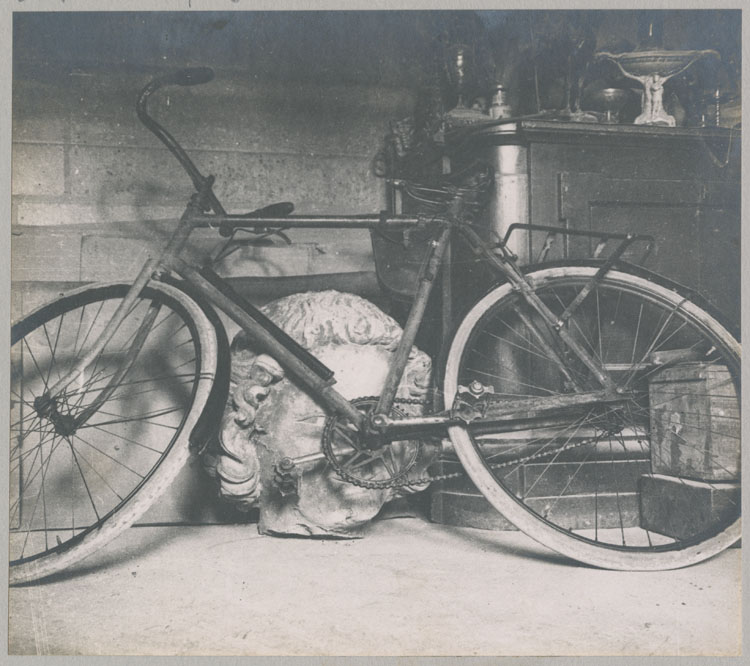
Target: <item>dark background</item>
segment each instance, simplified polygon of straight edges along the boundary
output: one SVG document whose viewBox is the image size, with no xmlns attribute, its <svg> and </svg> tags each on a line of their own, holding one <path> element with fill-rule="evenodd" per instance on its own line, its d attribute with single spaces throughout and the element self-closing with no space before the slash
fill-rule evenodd
<svg viewBox="0 0 750 666">
<path fill-rule="evenodd" d="M 637 21 L 641 12 L 626 10 L 576 11 L 454 11 L 202 12 L 20 13 L 14 15 L 14 62 L 17 73 L 29 65 L 43 65 L 49 73 L 69 66 L 103 69 L 144 69 L 201 64 L 242 72 L 257 79 L 351 83 L 377 83 L 394 86 L 416 86 L 424 81 L 432 66 L 434 41 L 444 35 L 483 41 L 501 76 L 528 55 L 531 40 L 529 26 L 545 27 L 559 35 L 571 21 L 591 25 L 596 33 L 596 47 L 600 50 L 629 50 L 637 45 Z M 739 10 L 660 11 L 664 19 L 663 46 L 669 49 L 718 49 L 724 62 L 740 62 L 741 14 Z"/>
</svg>

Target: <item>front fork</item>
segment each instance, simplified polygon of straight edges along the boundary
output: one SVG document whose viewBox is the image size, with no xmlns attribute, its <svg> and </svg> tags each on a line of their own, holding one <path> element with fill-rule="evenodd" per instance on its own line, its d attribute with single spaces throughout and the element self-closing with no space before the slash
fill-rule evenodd
<svg viewBox="0 0 750 666">
<path fill-rule="evenodd" d="M 201 211 L 200 197 L 202 193 L 195 193 L 181 218 L 177 229 L 159 258 L 149 258 L 142 267 L 138 275 L 105 327 L 86 354 L 62 377 L 35 400 L 35 408 L 39 416 L 50 418 L 59 432 L 73 432 L 92 416 L 109 396 L 132 365 L 154 323 L 159 308 L 152 307 L 144 319 L 122 364 L 94 402 L 71 423 L 69 417 L 61 417 L 57 407 L 58 397 L 92 365 L 101 354 L 130 312 L 143 290 L 155 275 L 165 259 L 176 255 L 185 245 L 193 228 L 192 217 Z M 205 186 L 210 189 L 210 179 Z"/>
</svg>

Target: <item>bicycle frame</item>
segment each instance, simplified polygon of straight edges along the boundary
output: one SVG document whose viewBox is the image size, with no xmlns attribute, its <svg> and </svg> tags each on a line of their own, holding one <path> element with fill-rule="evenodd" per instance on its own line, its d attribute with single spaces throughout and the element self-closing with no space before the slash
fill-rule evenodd
<svg viewBox="0 0 750 666">
<path fill-rule="evenodd" d="M 397 439 L 418 433 L 436 434 L 453 425 L 470 422 L 475 426 L 514 429 L 519 422 L 527 422 L 531 412 L 538 418 L 551 417 L 561 410 L 623 400 L 611 389 L 612 381 L 604 370 L 571 336 L 533 292 L 509 251 L 502 244 L 491 249 L 469 224 L 447 218 L 434 220 L 436 236 L 429 245 L 419 276 L 416 294 L 399 344 L 394 354 L 378 405 L 370 421 L 333 387 L 333 373 L 238 294 L 207 266 L 199 270 L 180 257 L 193 229 L 242 227 L 265 231 L 283 224 L 283 228 L 409 229 L 425 224 L 421 217 L 377 215 L 342 216 L 298 216 L 249 218 L 239 215 L 202 213 L 198 204 L 199 194 L 194 195 L 162 255 L 145 263 L 132 287 L 88 355 L 50 389 L 45 399 L 50 400 L 75 379 L 90 365 L 126 316 L 132 304 L 146 285 L 165 271 L 177 273 L 198 292 L 240 325 L 259 349 L 275 358 L 283 368 L 296 378 L 333 412 L 344 416 L 365 432 L 374 432 L 387 439 Z M 446 247 L 453 232 L 457 232 L 507 280 L 512 283 L 547 324 L 547 331 L 543 331 L 529 319 L 531 329 L 552 360 L 564 371 L 565 363 L 548 339 L 551 330 L 591 370 L 603 386 L 603 390 L 556 397 L 498 401 L 490 404 L 481 414 L 469 416 L 454 408 L 438 415 L 391 420 L 388 416 L 431 292 L 444 260 Z M 95 411 L 96 404 L 82 416 L 86 418 Z M 126 368 L 112 379 L 118 381 Z"/>
<path fill-rule="evenodd" d="M 435 235 L 429 244 L 419 273 L 416 293 L 377 406 L 369 420 L 333 387 L 333 373 L 232 289 L 207 266 L 198 269 L 180 257 L 194 228 L 216 228 L 227 237 L 238 227 L 264 233 L 297 228 L 334 229 L 408 229 L 425 225 L 423 216 L 377 214 L 344 216 L 262 215 L 263 210 L 245 215 L 227 213 L 212 191 L 213 176 L 204 177 L 174 138 L 146 112 L 147 97 L 165 83 L 192 85 L 209 79 L 206 69 L 184 71 L 149 83 L 138 98 L 137 113 L 146 126 L 161 140 L 184 167 L 196 188 L 174 233 L 160 257 L 146 261 L 128 293 L 88 354 L 39 399 L 38 410 L 55 411 L 54 396 L 84 372 L 106 345 L 145 286 L 166 271 L 174 272 L 241 326 L 259 349 L 276 359 L 284 369 L 298 380 L 332 412 L 344 416 L 360 430 L 378 439 L 395 440 L 408 434 L 444 432 L 449 426 L 464 424 L 513 430 L 516 424 L 528 422 L 529 413 L 540 419 L 557 417 L 562 410 L 624 400 L 605 369 L 565 330 L 565 321 L 631 242 L 644 238 L 622 234 L 619 246 L 561 318 L 555 317 L 533 290 L 502 239 L 492 246 L 485 242 L 464 218 L 461 196 L 456 196 L 442 216 L 431 219 Z M 388 417 L 431 293 L 444 262 L 452 235 L 459 234 L 474 252 L 490 264 L 499 277 L 509 282 L 543 321 L 544 330 L 529 318 L 524 319 L 541 347 L 575 387 L 557 344 L 568 350 L 590 369 L 603 389 L 557 397 L 486 401 L 476 410 L 464 402 L 438 415 L 393 420 Z M 143 335 L 136 335 L 129 359 L 138 354 L 137 346 L 151 324 L 148 320 L 142 324 Z M 76 422 L 77 427 L 95 411 L 100 401 L 96 401 Z M 113 376 L 112 386 L 128 371 L 126 366 Z M 101 401 L 109 394 L 103 389 Z"/>
</svg>

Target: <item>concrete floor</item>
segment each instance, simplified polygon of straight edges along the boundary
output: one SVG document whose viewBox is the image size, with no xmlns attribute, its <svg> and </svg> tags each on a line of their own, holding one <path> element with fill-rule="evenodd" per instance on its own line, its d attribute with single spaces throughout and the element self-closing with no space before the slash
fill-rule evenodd
<svg viewBox="0 0 750 666">
<path fill-rule="evenodd" d="M 740 591 L 741 549 L 731 549 L 712 560 L 691 568 L 661 573 L 619 573 L 580 567 L 550 552 L 518 532 L 491 532 L 434 525 L 413 514 L 392 514 L 372 524 L 366 537 L 357 541 L 271 538 L 259 536 L 254 525 L 133 528 L 66 576 L 38 585 L 9 590 L 9 654 L 312 655 L 691 655 L 738 654 L 740 649 Z"/>
</svg>

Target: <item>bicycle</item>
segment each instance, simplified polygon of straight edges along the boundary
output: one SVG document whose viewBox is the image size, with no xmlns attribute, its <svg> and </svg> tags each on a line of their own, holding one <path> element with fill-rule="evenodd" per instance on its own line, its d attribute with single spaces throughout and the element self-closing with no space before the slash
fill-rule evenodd
<svg viewBox="0 0 750 666">
<path fill-rule="evenodd" d="M 329 411 L 320 453 L 279 465 L 289 480 L 297 467 L 324 462 L 345 480 L 372 488 L 406 483 L 415 455 L 392 456 L 396 443 L 414 451 L 422 437 L 437 438 L 454 451 L 473 483 L 496 509 L 532 539 L 588 565 L 621 570 L 661 570 L 694 564 L 721 552 L 740 538 L 740 345 L 727 327 L 669 282 L 628 265 L 620 258 L 626 247 L 644 237 L 608 233 L 619 244 L 609 257 L 593 261 L 520 268 L 504 239 L 487 243 L 472 225 L 472 190 L 396 184 L 432 203 L 432 214 L 292 215 L 292 204 L 274 204 L 246 214 L 227 213 L 212 190 L 213 176 L 203 176 L 176 140 L 147 113 L 147 98 L 165 84 L 197 85 L 214 77 L 209 68 L 190 68 L 152 80 L 138 96 L 137 115 L 185 168 L 196 189 L 164 251 L 144 264 L 134 282 L 85 286 L 32 312 L 11 328 L 10 583 L 29 582 L 64 570 L 104 545 L 140 517 L 176 475 L 192 451 L 200 454 L 219 421 L 228 395 L 229 361 L 227 339 L 214 308 L 222 310 Z M 383 389 L 377 399 L 348 401 L 335 390 L 333 372 L 238 294 L 206 264 L 199 268 L 181 255 L 192 230 L 212 227 L 231 243 L 239 229 L 268 237 L 296 228 L 369 229 L 381 233 L 418 230 L 428 238 L 415 295 Z M 449 344 L 435 390 L 439 404 L 434 413 L 408 417 L 395 407 L 396 390 L 452 238 L 460 239 L 496 274 L 497 282 L 464 316 Z M 689 525 L 658 525 L 659 515 L 680 500 L 679 491 L 706 499 L 688 507 L 696 513 Z M 558 506 L 587 495 L 594 503 L 584 523 L 572 525 Z M 548 482 L 548 469 L 567 469 L 562 481 Z"/>
</svg>

